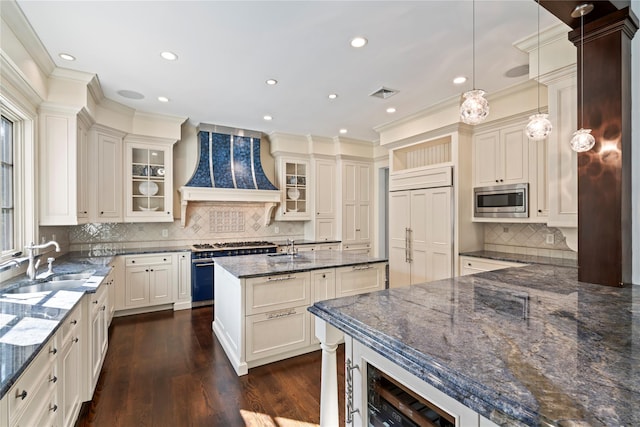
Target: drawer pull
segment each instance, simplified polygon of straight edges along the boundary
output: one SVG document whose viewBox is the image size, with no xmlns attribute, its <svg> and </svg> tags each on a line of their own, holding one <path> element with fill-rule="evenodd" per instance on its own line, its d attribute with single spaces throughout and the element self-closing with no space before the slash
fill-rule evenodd
<svg viewBox="0 0 640 427">
<path fill-rule="evenodd" d="M 49 407 L 49 409 L 50 411 L 55 412 L 57 411 L 58 407 L 56 404 L 54 404 Z"/>
<path fill-rule="evenodd" d="M 49 382 L 56 383 L 58 379 L 57 376 L 52 376 L 54 377 L 50 377 Z"/>
<path fill-rule="evenodd" d="M 106 306 L 104 304 L 101 308 L 101 311 L 105 311 L 106 310 Z"/>
<path fill-rule="evenodd" d="M 75 320 L 75 319 L 71 321 L 70 324 L 75 325 L 78 323 L 77 320 Z"/>
<path fill-rule="evenodd" d="M 71 340 L 75 343 L 77 343 L 79 340 L 79 338 L 77 337 Z"/>
<path fill-rule="evenodd" d="M 96 301 L 93 301 L 93 304 L 98 304 L 98 303 L 97 299 Z"/>
<path fill-rule="evenodd" d="M 354 271 L 367 270 L 373 268 L 371 265 L 367 265 L 365 266 L 354 266 L 353 269 Z"/>
<path fill-rule="evenodd" d="M 21 398 L 19 399 L 24 400 L 27 396 L 28 394 L 26 390 L 23 390 L 22 393 L 16 395 L 16 398 Z"/>
<path fill-rule="evenodd" d="M 52 348 L 54 349 L 50 349 L 49 352 L 49 353 L 54 355 L 57 354 L 57 348 Z"/>
<path fill-rule="evenodd" d="M 269 276 L 268 281 L 284 281 L 294 279 L 297 277 L 289 275 L 288 276 L 282 277 L 270 277 Z"/>
<path fill-rule="evenodd" d="M 471 267 L 473 265 L 469 262 L 468 261 L 467 266 Z"/>
<path fill-rule="evenodd" d="M 286 317 L 292 315 L 296 313 L 296 309 L 290 309 L 285 311 L 275 312 L 269 313 L 267 316 L 268 319 L 272 319 Z"/>
</svg>

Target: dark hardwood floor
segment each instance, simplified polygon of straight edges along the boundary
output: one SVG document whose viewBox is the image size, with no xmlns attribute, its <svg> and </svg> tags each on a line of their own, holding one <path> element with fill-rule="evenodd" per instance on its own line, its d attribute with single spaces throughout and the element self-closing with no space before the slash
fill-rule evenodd
<svg viewBox="0 0 640 427">
<path fill-rule="evenodd" d="M 211 330 L 212 307 L 174 312 L 169 311 L 115 318 L 111 324 L 109 347 L 97 387 L 92 401 L 84 404 L 76 427 L 129 426 L 173 426 L 271 426 L 278 427 L 315 425 L 319 423 L 319 410 L 321 355 L 319 351 L 252 369 L 247 376 L 237 377 Z M 344 347 L 340 345 L 338 353 L 340 396 L 344 396 L 344 375 L 342 368 L 344 361 Z M 340 419 L 343 424 L 343 402 L 340 398 Z"/>
</svg>

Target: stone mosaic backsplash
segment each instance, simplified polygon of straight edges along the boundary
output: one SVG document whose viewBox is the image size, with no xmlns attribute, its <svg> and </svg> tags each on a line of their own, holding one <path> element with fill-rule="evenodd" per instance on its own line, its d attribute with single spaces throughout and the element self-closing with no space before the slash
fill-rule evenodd
<svg viewBox="0 0 640 427">
<path fill-rule="evenodd" d="M 544 224 L 524 223 L 486 223 L 484 227 L 484 250 L 531 255 L 570 259 L 577 259 L 577 252 L 570 249 L 566 242 L 566 239 L 561 230 L 553 227 L 549 227 Z"/>
<path fill-rule="evenodd" d="M 131 247 L 178 246 L 223 241 L 254 240 L 284 240 L 288 238 L 301 239 L 304 234 L 303 222 L 272 222 L 269 226 L 264 225 L 265 204 L 239 203 L 189 203 L 186 226 L 182 228 L 179 220 L 169 223 L 114 223 L 88 224 L 66 227 L 41 227 L 41 235 L 51 236 L 55 232 L 56 238 L 66 242 L 69 251 L 89 251 L 93 248 L 104 250 Z"/>
</svg>

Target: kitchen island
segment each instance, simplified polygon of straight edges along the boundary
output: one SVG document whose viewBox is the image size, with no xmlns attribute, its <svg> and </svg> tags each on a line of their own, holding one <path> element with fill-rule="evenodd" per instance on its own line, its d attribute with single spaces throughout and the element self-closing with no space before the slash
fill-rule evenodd
<svg viewBox="0 0 640 427">
<path fill-rule="evenodd" d="M 214 279 L 214 319 L 212 328 L 237 374 L 245 376 L 250 368 L 320 349 L 319 341 L 314 338 L 315 320 L 306 309 L 314 302 L 341 296 L 355 295 L 385 289 L 387 260 L 347 252 L 322 250 L 294 255 L 281 254 L 265 254 L 215 258 Z"/>
<path fill-rule="evenodd" d="M 506 269 L 316 303 L 308 310 L 318 317 L 317 332 L 323 343 L 323 379 L 321 425 L 337 425 L 337 398 L 333 347 L 345 335 L 348 380 L 352 379 L 351 401 L 346 401 L 355 425 L 367 425 L 367 419 L 375 409 L 368 407 L 367 378 L 370 367 L 375 367 L 413 392 L 453 416 L 456 425 L 553 426 L 583 425 L 640 426 L 640 286 L 608 287 L 578 282 L 576 268 L 545 265 L 530 266 Z"/>
</svg>

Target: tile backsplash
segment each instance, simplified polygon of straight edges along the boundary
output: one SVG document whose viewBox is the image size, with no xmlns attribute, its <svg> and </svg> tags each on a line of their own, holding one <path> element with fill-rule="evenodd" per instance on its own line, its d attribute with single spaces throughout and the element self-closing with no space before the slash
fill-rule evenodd
<svg viewBox="0 0 640 427">
<path fill-rule="evenodd" d="M 542 256 L 546 256 L 558 258 L 577 259 L 577 252 L 570 249 L 566 242 L 566 239 L 561 230 L 553 227 L 549 227 L 544 224 L 506 223 L 486 223 L 484 230 L 484 250 Z"/>
<path fill-rule="evenodd" d="M 183 229 L 179 220 L 168 223 L 93 223 L 67 227 L 41 227 L 40 232 L 49 238 L 52 234 L 56 234 L 56 238 L 66 242 L 64 246 L 73 251 L 104 253 L 114 249 L 131 247 L 174 246 L 190 245 L 196 243 L 208 243 L 221 241 L 256 240 L 284 240 L 288 238 L 302 239 L 304 234 L 304 222 L 273 222 L 265 227 L 265 213 L 264 204 L 256 203 L 189 203 L 186 225 Z"/>
</svg>

